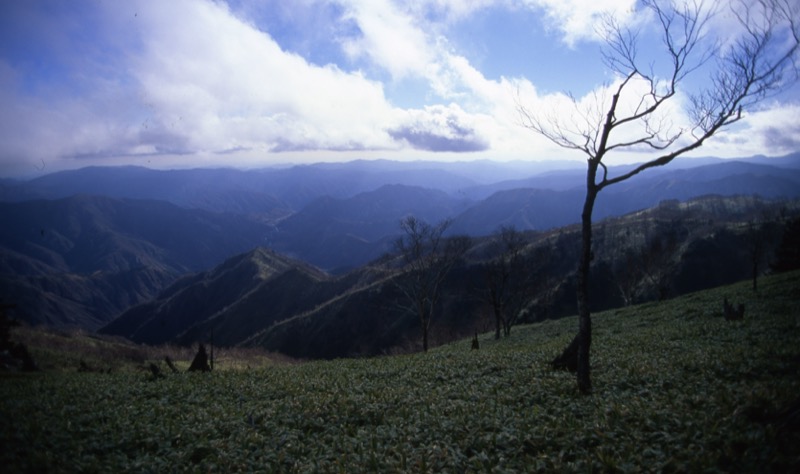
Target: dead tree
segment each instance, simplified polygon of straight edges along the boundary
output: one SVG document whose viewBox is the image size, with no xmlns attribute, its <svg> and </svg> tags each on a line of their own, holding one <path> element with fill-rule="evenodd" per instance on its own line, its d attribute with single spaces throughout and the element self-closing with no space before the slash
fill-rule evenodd
<svg viewBox="0 0 800 474">
<path fill-rule="evenodd" d="M 570 372 L 577 372 L 578 366 L 578 338 L 574 338 L 566 348 L 562 352 L 562 353 L 551 361 L 551 366 L 557 370 L 567 370 Z"/>
<path fill-rule="evenodd" d="M 416 314 L 420 322 L 423 351 L 427 352 L 430 327 L 441 295 L 443 282 L 452 268 L 462 257 L 469 247 L 471 240 L 467 237 L 445 238 L 443 234 L 452 221 L 446 220 L 436 225 L 430 225 L 411 216 L 402 220 L 400 225 L 404 235 L 395 241 L 395 249 L 402 259 L 403 267 L 393 282 L 403 296 L 402 308 Z"/>
<path fill-rule="evenodd" d="M 154 363 L 150 363 L 149 365 L 149 369 L 151 373 L 152 377 L 153 380 L 163 378 L 164 376 L 159 367 Z"/>
<path fill-rule="evenodd" d="M 13 319 L 8 316 L 8 311 L 16 308 L 16 305 L 10 304 L 4 304 L 0 299 L 0 353 L 6 353 L 10 359 L 11 364 L 21 370 L 27 372 L 38 371 L 39 369 L 32 356 L 25 345 L 21 343 L 11 341 L 11 329 L 20 325 L 19 321 Z"/>
<path fill-rule="evenodd" d="M 745 308 L 745 305 L 741 303 L 736 307 L 727 300 L 727 298 L 724 298 L 723 303 L 723 313 L 725 320 L 732 321 L 743 320 Z"/>
<path fill-rule="evenodd" d="M 206 350 L 203 344 L 199 344 L 198 351 L 193 360 L 188 370 L 190 372 L 209 372 L 211 371 Z"/>
<path fill-rule="evenodd" d="M 172 372 L 173 373 L 177 373 L 179 372 L 175 365 L 174 364 L 171 358 L 167 355 L 166 357 L 165 355 L 165 362 L 169 368 Z"/>
<path fill-rule="evenodd" d="M 634 31 L 622 25 L 615 18 L 608 18 L 602 31 L 605 43 L 603 60 L 616 80 L 588 102 L 570 96 L 573 114 L 558 111 L 533 113 L 518 100 L 518 107 L 523 125 L 561 147 L 583 153 L 587 157 L 586 192 L 581 215 L 581 250 L 579 259 L 577 292 L 579 323 L 577 336 L 577 383 L 580 393 L 591 393 L 590 354 L 592 335 L 589 294 L 589 275 L 592 258 L 592 214 L 599 193 L 607 187 L 624 181 L 648 169 L 665 165 L 677 157 L 698 148 L 714 135 L 742 119 L 746 111 L 768 96 L 796 82 L 798 76 L 797 59 L 800 42 L 800 4 L 794 0 L 741 0 L 732 4 L 731 11 L 741 27 L 731 38 L 713 38 L 708 35 L 709 23 L 716 11 L 700 0 L 674 3 L 658 0 L 643 0 L 644 7 L 652 13 L 662 40 L 662 56 L 652 55 L 643 58 L 639 53 L 641 31 Z M 604 160 L 610 155 L 627 151 L 650 151 L 654 157 L 613 177 Z M 685 115 L 674 111 L 685 103 Z"/>
<path fill-rule="evenodd" d="M 523 233 L 517 230 L 512 226 L 502 226 L 493 237 L 492 247 L 497 254 L 493 259 L 484 265 L 484 287 L 477 293 L 491 306 L 495 321 L 495 339 L 500 339 L 501 329 L 507 338 L 510 334 L 511 328 L 516 322 L 525 304 L 532 296 L 534 288 L 534 275 L 531 258 L 526 254 L 525 249 L 527 242 Z"/>
</svg>

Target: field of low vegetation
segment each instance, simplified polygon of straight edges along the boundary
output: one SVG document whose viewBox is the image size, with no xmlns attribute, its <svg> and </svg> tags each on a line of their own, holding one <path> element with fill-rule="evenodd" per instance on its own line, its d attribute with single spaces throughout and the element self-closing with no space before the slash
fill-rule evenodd
<svg viewBox="0 0 800 474">
<path fill-rule="evenodd" d="M 471 350 L 470 339 L 435 349 L 425 354 L 301 363 L 228 364 L 227 369 L 206 373 L 170 373 L 159 379 L 142 370 L 115 370 L 110 373 L 52 370 L 29 374 L 0 375 L 0 464 L 5 472 L 512 472 L 516 471 L 799 472 L 800 461 L 800 271 L 762 279 L 758 295 L 747 282 L 666 301 L 595 314 L 593 344 L 594 394 L 579 396 L 573 374 L 550 370 L 548 363 L 574 335 L 577 320 L 570 318 L 514 328 L 510 337 L 495 341 L 489 333 L 479 336 L 480 350 Z M 745 321 L 727 322 L 722 316 L 722 300 L 746 304 Z"/>
</svg>

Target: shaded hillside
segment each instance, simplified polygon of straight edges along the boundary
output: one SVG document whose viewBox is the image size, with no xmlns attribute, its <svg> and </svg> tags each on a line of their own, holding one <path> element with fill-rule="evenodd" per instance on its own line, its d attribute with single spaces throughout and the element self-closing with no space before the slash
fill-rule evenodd
<svg viewBox="0 0 800 474">
<path fill-rule="evenodd" d="M 644 175 L 610 188 L 608 192 L 649 207 L 664 199 L 675 199 L 684 200 L 701 195 L 758 195 L 765 198 L 792 198 L 800 196 L 800 170 L 762 164 L 734 161 L 688 169 L 680 169 L 665 173 L 661 173 L 654 176 Z"/>
<path fill-rule="evenodd" d="M 326 277 L 302 264 L 261 250 L 232 259 L 213 271 L 179 281 L 152 302 L 132 309 L 102 331 L 129 337 L 138 342 L 178 342 L 184 344 L 208 339 L 213 331 L 217 344 L 256 346 L 302 358 L 329 358 L 409 351 L 418 349 L 419 325 L 416 316 L 402 310 L 401 295 L 393 281 L 395 271 L 387 259 L 337 277 Z M 596 244 L 591 293 L 594 311 L 664 298 L 746 279 L 752 275 L 752 243 L 756 237 L 762 246 L 761 271 L 765 270 L 782 229 L 781 213 L 787 216 L 800 212 L 798 201 L 777 203 L 751 197 L 708 197 L 684 203 L 666 202 L 652 209 L 597 223 L 595 234 Z M 527 300 L 522 322 L 575 314 L 575 278 L 579 233 L 577 226 L 552 231 L 525 235 L 531 260 L 527 270 L 535 275 L 533 292 Z M 441 302 L 431 328 L 432 342 L 438 345 L 491 327 L 491 310 L 480 296 L 484 283 L 485 263 L 493 258 L 488 237 L 476 240 L 466 260 L 445 280 Z M 270 273 L 268 278 L 254 278 L 256 269 L 266 262 L 280 262 L 283 270 Z"/>
<path fill-rule="evenodd" d="M 150 302 L 133 307 L 102 329 L 103 333 L 123 336 L 137 342 L 152 344 L 188 339 L 192 342 L 207 340 L 213 332 L 217 344 L 233 346 L 233 341 L 240 340 L 251 334 L 252 328 L 270 324 L 274 321 L 272 314 L 281 315 L 280 309 L 293 313 L 314 305 L 322 296 L 316 296 L 316 285 L 328 279 L 327 275 L 314 268 L 264 249 L 257 249 L 231 259 L 212 270 L 183 278 L 163 291 L 159 296 Z M 226 314 L 225 324 L 215 324 L 214 320 L 221 313 Z M 245 316 L 239 316 L 243 307 Z"/>
<path fill-rule="evenodd" d="M 512 224 L 522 230 L 548 230 L 578 221 L 584 190 L 585 170 L 566 167 L 562 171 L 545 168 L 543 164 L 519 164 L 487 162 L 461 163 L 359 161 L 245 171 L 228 169 L 207 169 L 160 171 L 138 168 L 91 168 L 48 175 L 27 182 L 0 182 L 0 196 L 13 202 L 40 196 L 50 198 L 82 193 L 111 196 L 157 199 L 188 208 L 223 210 L 230 214 L 248 215 L 258 219 L 264 229 L 270 229 L 267 240 L 259 240 L 254 244 L 268 246 L 329 271 L 339 272 L 353 268 L 381 255 L 399 232 L 397 222 L 408 213 L 430 221 L 453 218 L 452 232 L 476 236 L 490 234 L 502 225 Z M 792 198 L 800 196 L 800 172 L 797 154 L 781 158 L 742 160 L 682 160 L 661 169 L 656 169 L 602 192 L 595 207 L 595 219 L 620 215 L 653 206 L 666 199 L 687 199 L 713 193 L 723 195 L 745 194 Z M 142 235 L 126 230 L 163 248 L 164 233 Z M 627 165 L 608 169 L 612 176 L 631 168 Z M 107 248 L 124 247 L 131 242 L 105 242 Z M 41 236 L 18 234 L 35 244 Z M 192 269 L 208 268 L 207 263 L 199 262 Z M 152 214 L 163 214 L 160 204 Z M 70 215 L 71 209 L 63 209 L 65 219 Z M 213 254 L 218 246 L 213 244 L 208 250 Z M 236 252 L 249 250 L 253 244 Z"/>
<path fill-rule="evenodd" d="M 93 331 L 101 327 L 124 310 L 131 306 L 154 298 L 159 291 L 174 281 L 176 277 L 174 273 L 151 267 L 143 267 L 134 269 L 115 271 L 98 271 L 90 274 L 60 273 L 36 275 L 24 275 L 4 274 L 0 275 L 0 298 L 6 302 L 12 302 L 17 305 L 15 312 L 18 318 L 32 325 L 41 324 L 57 328 L 70 327 L 80 328 Z"/>
<path fill-rule="evenodd" d="M 264 237 L 266 225 L 240 215 L 215 213 L 198 210 L 187 210 L 165 202 L 154 201 L 120 200 L 104 197 L 80 195 L 52 201 L 29 201 L 17 203 L 0 202 L 0 219 L 3 223 L 0 233 L 0 248 L 37 259 L 58 270 L 79 273 L 102 271 L 125 270 L 144 266 L 166 268 L 177 272 L 196 271 L 216 265 L 231 255 L 248 250 Z"/>
<path fill-rule="evenodd" d="M 264 237 L 266 226 L 258 221 L 238 215 L 184 209 L 165 202 L 125 200 L 80 195 L 55 201 L 0 202 L 0 280 L 4 283 L 0 289 L 0 297 L 17 304 L 25 320 L 32 324 L 43 323 L 56 326 L 78 326 L 92 330 L 107 322 L 129 306 L 149 299 L 180 275 L 215 266 L 230 256 L 253 248 Z"/>
<path fill-rule="evenodd" d="M 319 198 L 300 211 L 277 224 L 276 231 L 270 237 L 276 250 L 310 262 L 325 269 L 350 268 L 360 266 L 390 250 L 390 241 L 400 230 L 399 221 L 410 214 L 427 222 L 437 222 L 455 215 L 468 206 L 469 202 L 454 198 L 443 191 L 402 185 L 386 185 L 376 190 L 359 194 L 347 199 Z"/>
<path fill-rule="evenodd" d="M 581 169 L 536 174 L 537 165 L 491 163 L 449 164 L 424 162 L 406 163 L 379 161 L 308 165 L 256 171 L 220 170 L 153 171 L 141 168 L 93 168 L 50 175 L 28 182 L 0 181 L 0 194 L 14 202 L 0 202 L 0 296 L 31 309 L 25 318 L 34 323 L 81 325 L 90 329 L 112 318 L 129 305 L 148 300 L 181 274 L 208 269 L 233 256 L 263 245 L 338 276 L 385 254 L 400 233 L 399 220 L 409 214 L 433 222 L 453 217 L 450 232 L 487 237 L 502 225 L 548 233 L 577 220 L 583 196 Z M 682 199 L 714 192 L 724 195 L 746 193 L 771 197 L 800 195 L 800 173 L 797 154 L 782 158 L 726 161 L 698 166 L 689 160 L 641 176 L 604 191 L 596 205 L 595 219 L 629 213 L 669 199 Z M 56 200 L 17 201 L 31 196 L 68 194 L 77 190 L 115 195 L 147 196 L 172 201 L 117 199 L 104 196 L 78 195 Z M 523 184 L 543 187 L 500 190 L 481 200 L 471 201 L 476 189 L 495 190 Z M 622 272 L 613 262 L 596 271 Z M 519 175 L 521 180 L 500 182 L 494 180 Z M 224 209 L 230 212 L 212 212 L 188 207 Z M 569 188 L 569 180 L 576 179 L 576 187 Z M 627 168 L 610 168 L 612 174 Z"/>
<path fill-rule="evenodd" d="M 265 327 L 236 343 L 247 347 L 259 347 L 288 355 L 295 354 L 291 357 L 331 359 L 339 357 L 369 356 L 386 353 L 396 348 L 403 347 L 408 350 L 416 346 L 416 337 L 419 333 L 419 322 L 416 316 L 398 309 L 397 305 L 400 295 L 393 283 L 380 272 L 381 278 L 367 286 L 351 288 L 345 293 L 329 300 L 320 305 Z"/>
<path fill-rule="evenodd" d="M 489 235 L 502 226 L 513 226 L 521 230 L 545 230 L 568 225 L 576 222 L 583 196 L 582 190 L 551 191 L 553 190 L 523 188 L 497 192 L 484 200 L 474 205 L 456 217 L 451 229 L 451 233 L 464 233 L 470 235 Z"/>
</svg>

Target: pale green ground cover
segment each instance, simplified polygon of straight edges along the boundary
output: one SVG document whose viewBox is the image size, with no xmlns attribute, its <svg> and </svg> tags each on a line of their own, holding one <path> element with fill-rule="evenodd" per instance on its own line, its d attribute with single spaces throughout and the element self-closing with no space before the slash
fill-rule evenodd
<svg viewBox="0 0 800 474">
<path fill-rule="evenodd" d="M 0 465 L 5 473 L 37 469 L 49 472 L 208 472 L 352 472 L 679 471 L 796 472 L 800 465 L 800 434 L 776 423 L 764 423 L 762 414 L 778 412 L 800 396 L 800 272 L 763 279 L 758 296 L 744 283 L 669 301 L 597 314 L 594 319 L 594 395 L 579 396 L 572 374 L 550 370 L 546 363 L 569 341 L 577 326 L 574 318 L 514 328 L 510 338 L 494 342 L 488 333 L 480 337 L 481 350 L 472 351 L 468 340 L 417 355 L 285 365 L 249 370 L 233 370 L 204 374 L 178 374 L 152 381 L 143 373 L 91 374 L 51 373 L 0 377 Z M 748 305 L 745 322 L 727 322 L 721 317 L 722 297 Z"/>
</svg>

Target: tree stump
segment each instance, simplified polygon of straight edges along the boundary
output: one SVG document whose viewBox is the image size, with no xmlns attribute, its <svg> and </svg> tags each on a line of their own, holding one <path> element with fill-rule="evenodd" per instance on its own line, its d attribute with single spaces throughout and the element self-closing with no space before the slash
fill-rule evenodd
<svg viewBox="0 0 800 474">
<path fill-rule="evenodd" d="M 157 379 L 165 377 L 164 376 L 161 372 L 160 368 L 154 363 L 150 363 L 149 368 L 150 371 L 153 377 L 153 379 Z"/>
<path fill-rule="evenodd" d="M 732 304 L 728 302 L 727 298 L 724 298 L 723 305 L 723 314 L 725 319 L 729 321 L 743 320 L 743 317 L 745 309 L 745 305 L 740 303 L 736 309 Z"/>
<path fill-rule="evenodd" d="M 177 368 L 175 366 L 173 362 L 169 356 L 165 356 L 165 362 L 170 369 L 173 373 L 177 373 L 179 372 Z"/>
<path fill-rule="evenodd" d="M 25 372 L 32 372 L 40 370 L 37 365 L 33 359 L 30 353 L 25 345 L 21 343 L 16 343 L 12 348 L 10 352 L 12 356 L 13 356 L 20 360 L 22 364 L 21 370 Z"/>
<path fill-rule="evenodd" d="M 479 342 L 477 333 L 476 331 L 473 340 L 472 338 L 471 349 L 474 350 L 478 350 L 479 348 Z"/>
<path fill-rule="evenodd" d="M 23 371 L 30 372 L 39 370 L 26 346 L 24 344 L 11 341 L 11 329 L 20 326 L 19 321 L 12 319 L 7 316 L 7 311 L 15 308 L 16 305 L 3 304 L 0 299 L 0 353 L 6 353 L 11 359 L 11 364 Z"/>
<path fill-rule="evenodd" d="M 551 366 L 557 370 L 567 370 L 570 372 L 577 372 L 578 360 L 578 350 L 579 338 L 576 336 L 568 346 L 564 349 L 562 353 L 551 361 Z"/>
<path fill-rule="evenodd" d="M 198 351 L 193 360 L 188 370 L 190 372 L 200 371 L 201 372 L 210 372 L 211 370 L 208 361 L 208 357 L 205 348 L 203 344 L 199 344 Z"/>
</svg>

